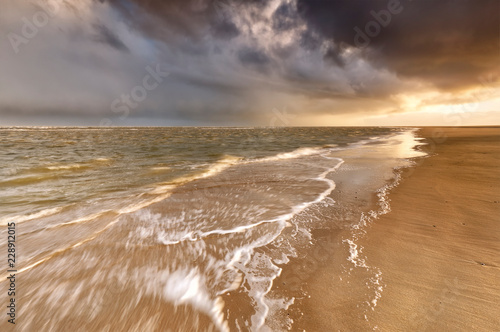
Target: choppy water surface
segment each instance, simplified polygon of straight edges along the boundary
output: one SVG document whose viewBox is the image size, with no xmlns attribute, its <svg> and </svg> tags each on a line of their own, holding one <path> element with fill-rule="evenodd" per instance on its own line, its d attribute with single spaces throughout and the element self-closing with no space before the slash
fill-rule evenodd
<svg viewBox="0 0 500 332">
<path fill-rule="evenodd" d="M 317 228 L 342 227 L 357 229 L 362 226 L 363 208 L 385 200 L 380 190 L 395 181 L 394 168 L 408 165 L 407 159 L 418 155 L 413 148 L 417 143 L 411 130 L 390 128 L 278 128 L 272 129 L 206 128 L 1 128 L 0 133 L 0 243 L 5 247 L 7 222 L 16 222 L 20 249 L 18 262 L 20 295 L 19 328 L 26 330 L 99 330 L 180 331 L 207 330 L 234 331 L 287 330 L 294 324 L 284 313 L 301 292 L 275 292 L 273 283 L 292 257 L 298 257 L 303 249 L 314 246 L 310 233 Z M 353 239 L 349 237 L 350 263 L 360 265 Z M 345 192 L 339 199 L 339 183 Z M 0 286 L 1 293 L 6 286 L 4 281 Z"/>
</svg>

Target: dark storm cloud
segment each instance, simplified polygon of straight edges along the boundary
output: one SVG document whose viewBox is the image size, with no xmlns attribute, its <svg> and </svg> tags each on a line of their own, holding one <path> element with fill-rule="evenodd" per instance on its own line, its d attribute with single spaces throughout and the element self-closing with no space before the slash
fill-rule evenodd
<svg viewBox="0 0 500 332">
<path fill-rule="evenodd" d="M 246 7 L 260 8 L 268 2 L 264 0 L 243 1 L 223 0 L 171 0 L 167 1 L 157 0 L 107 0 L 111 5 L 122 13 L 127 22 L 139 30 L 152 37 L 164 40 L 171 40 L 180 36 L 184 38 L 187 37 L 195 40 L 203 37 L 206 27 L 210 27 L 210 29 L 215 36 L 220 38 L 227 39 L 237 36 L 239 32 L 237 27 L 231 20 L 230 16 L 235 14 L 235 10 L 237 6 Z"/>
<path fill-rule="evenodd" d="M 201 37 L 201 28 L 205 26 L 208 22 L 208 17 L 207 13 L 210 5 L 208 1 L 198 0 L 185 1 L 177 0 L 162 1 L 158 0 L 108 0 L 107 2 L 120 12 L 123 16 L 124 20 L 134 28 L 144 33 L 150 37 L 162 40 L 173 40 L 178 36 L 189 37 L 195 39 Z"/>
<path fill-rule="evenodd" d="M 500 51 L 499 21 L 500 3 L 496 0 L 475 1 L 471 0 L 416 1 L 404 0 L 340 0 L 332 1 L 310 0 L 298 0 L 298 6 L 310 29 L 319 32 L 323 38 L 334 41 L 338 45 L 348 45 L 362 48 L 367 59 L 377 65 L 386 67 L 405 77 L 417 78 L 425 80 L 444 90 L 466 88 L 477 83 L 478 78 L 494 69 L 498 70 Z M 334 53 L 328 52 L 327 57 L 335 59 Z"/>
<path fill-rule="evenodd" d="M 269 57 L 263 51 L 250 48 L 244 48 L 240 50 L 239 49 L 238 56 L 239 59 L 243 64 L 248 65 L 252 65 L 260 67 L 267 65 L 270 61 Z"/>
<path fill-rule="evenodd" d="M 341 56 L 339 50 L 337 46 L 332 46 L 327 49 L 327 50 L 324 56 L 325 60 L 330 61 L 328 62 L 332 63 L 337 66 L 342 67 L 345 65 L 345 62 Z"/>
<path fill-rule="evenodd" d="M 298 42 L 304 49 L 315 50 L 326 42 L 331 42 L 323 53 L 325 60 L 333 66 L 343 66 L 342 50 L 347 46 L 362 48 L 364 58 L 377 67 L 385 67 L 404 77 L 423 79 L 443 90 L 468 88 L 476 84 L 479 77 L 498 67 L 500 50 L 499 21 L 500 3 L 496 0 L 445 0 L 441 1 L 383 0 L 298 0 L 280 4 L 273 13 L 269 25 L 277 33 L 294 30 L 303 19 L 307 23 L 307 29 L 301 32 Z M 250 11 L 248 26 L 263 19 L 259 14 L 270 2 L 265 0 L 246 1 L 228 0 L 172 0 L 168 1 L 152 0 L 135 0 L 125 1 L 111 0 L 110 2 L 123 13 L 131 24 L 154 38 L 168 39 L 179 34 L 193 40 L 200 40 L 208 27 L 214 38 L 229 40 L 239 35 L 241 31 L 231 19 L 244 11 Z M 236 54 L 243 64 L 253 66 L 255 70 L 262 72 L 273 55 L 264 50 L 255 51 L 243 50 Z M 280 58 L 286 58 L 288 49 L 273 49 Z"/>
<path fill-rule="evenodd" d="M 293 104 L 307 116 L 319 113 L 344 114 L 389 109 L 405 110 L 405 103 L 411 104 L 426 94 L 450 104 L 463 94 L 448 92 L 465 91 L 471 87 L 482 88 L 478 78 L 482 75 L 499 73 L 500 38 L 499 31 L 500 1 L 493 0 L 308 0 L 71 0 L 71 7 L 65 5 L 34 37 L 19 45 L 21 52 L 15 55 L 7 37 L 0 48 L 0 116 L 3 107 L 24 112 L 13 111 L 8 115 L 25 114 L 112 117 L 111 102 L 141 85 L 149 67 L 159 63 L 168 65 L 171 75 L 134 108 L 131 116 L 155 118 L 169 114 L 175 118 L 200 122 L 224 118 L 244 121 L 266 117 L 266 112 L 282 105 Z M 24 2 L 7 1 L 0 12 L 0 30 L 22 34 L 23 18 L 33 17 L 33 7 Z M 33 0 L 43 4 L 47 0 Z"/>
<path fill-rule="evenodd" d="M 289 3 L 282 3 L 276 10 L 273 15 L 273 29 L 279 31 L 286 31 L 296 27 L 297 23 L 297 13 L 294 7 Z"/>
<path fill-rule="evenodd" d="M 321 36 L 320 36 L 311 29 L 307 30 L 306 30 L 301 33 L 299 42 L 300 46 L 309 50 L 314 50 L 318 49 L 321 45 L 322 44 L 322 40 Z"/>
<path fill-rule="evenodd" d="M 228 40 L 233 38 L 239 35 L 240 31 L 239 30 L 235 24 L 229 20 L 223 20 L 214 24 L 213 23 L 212 29 L 214 36 L 217 38 Z"/>
</svg>

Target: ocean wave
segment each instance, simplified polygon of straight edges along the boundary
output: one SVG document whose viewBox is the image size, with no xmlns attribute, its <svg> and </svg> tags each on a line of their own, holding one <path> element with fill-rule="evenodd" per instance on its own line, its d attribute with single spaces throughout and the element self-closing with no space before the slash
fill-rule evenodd
<svg viewBox="0 0 500 332">
<path fill-rule="evenodd" d="M 154 189 L 148 192 L 147 194 L 164 194 L 174 188 L 179 186 L 196 180 L 213 176 L 225 170 L 230 167 L 239 163 L 243 159 L 240 157 L 226 155 L 226 156 L 212 164 L 202 172 L 186 176 L 179 177 L 170 181 L 156 184 Z"/>
<path fill-rule="evenodd" d="M 171 170 L 172 168 L 168 166 L 154 166 L 156 167 L 151 167 L 151 170 L 154 171 L 162 171 Z"/>
<path fill-rule="evenodd" d="M 18 215 L 14 216 L 4 217 L 0 219 L 0 226 L 7 226 L 8 223 L 12 222 L 19 223 L 28 221 L 56 214 L 62 211 L 64 207 L 55 207 L 53 208 L 45 209 L 38 212 L 33 213 L 24 215 Z"/>
<path fill-rule="evenodd" d="M 286 214 L 280 215 L 272 219 L 262 220 L 258 222 L 246 225 L 242 225 L 229 229 L 219 229 L 207 231 L 195 231 L 184 233 L 181 238 L 174 239 L 170 239 L 162 241 L 163 244 L 176 244 L 185 241 L 195 241 L 213 235 L 224 235 L 234 233 L 240 233 L 267 223 L 283 222 L 284 226 L 287 221 L 308 208 L 312 205 L 322 202 L 325 198 L 329 196 L 335 188 L 335 182 L 327 178 L 327 175 L 337 170 L 344 162 L 341 158 L 335 158 L 339 160 L 336 165 L 322 173 L 317 177 L 312 179 L 326 182 L 328 184 L 328 188 L 319 194 L 316 199 L 308 202 L 303 202 L 295 206 L 291 207 L 291 212 Z"/>
<path fill-rule="evenodd" d="M 0 181 L 0 186 L 7 187 L 24 186 L 34 184 L 58 178 L 59 177 L 55 174 L 47 173 L 46 174 L 42 174 L 23 176 L 17 176 L 5 179 L 6 180 Z"/>
<path fill-rule="evenodd" d="M 289 152 L 279 153 L 273 156 L 265 157 L 248 161 L 246 162 L 263 162 L 276 161 L 290 159 L 313 155 L 322 153 L 325 149 L 322 147 L 309 147 L 305 148 L 299 148 L 293 151 Z"/>
<path fill-rule="evenodd" d="M 46 166 L 46 169 L 53 171 L 56 170 L 64 170 L 77 169 L 90 167 L 88 165 L 80 164 L 70 164 L 68 165 L 60 165 L 50 166 Z"/>
<path fill-rule="evenodd" d="M 174 246 L 185 242 L 190 243 L 205 243 L 212 235 L 225 236 L 230 236 L 245 232 L 246 239 L 255 229 L 267 224 L 273 224 L 277 227 L 270 228 L 258 237 L 226 254 L 224 269 L 234 270 L 235 276 L 242 272 L 245 277 L 245 281 L 248 286 L 248 294 L 255 302 L 255 313 L 251 316 L 252 330 L 259 330 L 263 328 L 269 315 L 293 303 L 293 299 L 285 300 L 268 299 L 267 296 L 272 289 L 274 280 L 280 275 L 281 269 L 273 259 L 267 255 L 259 252 L 255 252 L 255 249 L 265 246 L 275 241 L 285 228 L 291 225 L 289 221 L 316 204 L 323 202 L 335 189 L 335 182 L 327 177 L 331 173 L 336 171 L 344 162 L 341 158 L 334 158 L 338 161 L 310 180 L 326 182 L 327 187 L 315 195 L 315 199 L 292 206 L 289 213 L 278 215 L 276 217 L 226 229 L 220 228 L 209 230 L 179 230 L 175 225 L 186 225 L 190 222 L 182 214 L 178 220 L 170 220 L 166 221 L 164 216 L 153 217 L 149 214 L 140 217 L 144 224 L 148 220 L 162 220 L 172 226 L 175 231 L 161 231 L 157 222 L 150 223 L 148 227 L 159 228 L 155 230 L 142 227 L 138 228 L 136 235 L 143 239 L 155 237 L 159 243 L 168 246 Z M 236 277 L 225 289 L 216 293 L 221 295 L 231 290 L 237 288 L 241 285 L 241 280 Z M 294 156 L 306 156 L 312 153 L 308 151 L 301 151 Z M 183 300 L 181 295 L 171 300 L 177 302 Z M 281 262 L 287 262 L 287 257 L 284 253 Z M 278 160 L 287 159 L 287 156 Z M 293 252 L 292 249 L 285 252 Z M 214 319 L 217 324 L 221 323 Z M 205 302 L 214 301 L 210 299 Z M 313 155 L 318 151 L 314 150 Z M 268 272 L 263 273 L 262 269 Z"/>
</svg>

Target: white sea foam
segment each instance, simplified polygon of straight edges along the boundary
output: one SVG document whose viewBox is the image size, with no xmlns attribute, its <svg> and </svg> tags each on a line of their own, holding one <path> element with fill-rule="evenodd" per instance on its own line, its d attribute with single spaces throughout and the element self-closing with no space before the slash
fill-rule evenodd
<svg viewBox="0 0 500 332">
<path fill-rule="evenodd" d="M 139 271 L 134 275 L 141 276 L 145 279 L 144 283 L 148 292 L 153 292 L 154 295 L 161 294 L 165 300 L 172 303 L 176 306 L 183 304 L 188 304 L 211 317 L 213 322 L 221 332 L 229 332 L 228 324 L 224 319 L 223 311 L 224 303 L 220 297 L 212 298 L 207 288 L 207 283 L 206 276 L 200 271 L 198 267 L 182 268 L 171 271 L 167 269 L 158 272 L 151 268 Z"/>
<path fill-rule="evenodd" d="M 310 207 L 325 200 L 335 188 L 335 184 L 333 180 L 327 178 L 328 174 L 337 170 L 343 163 L 343 159 L 330 157 L 336 161 L 333 166 L 328 168 L 316 177 L 311 179 L 327 183 L 327 187 L 311 201 L 301 203 L 291 207 L 290 212 L 268 219 L 261 220 L 250 224 L 237 226 L 229 229 L 197 230 L 191 230 L 187 228 L 176 229 L 176 227 L 169 227 L 168 231 L 161 230 L 151 231 L 141 228 L 137 230 L 137 234 L 132 238 L 147 238 L 155 234 L 159 242 L 165 245 L 175 245 L 185 241 L 193 243 L 204 243 L 204 239 L 212 235 L 230 235 L 249 231 L 265 224 L 273 223 L 277 226 L 272 232 L 260 237 L 245 245 L 236 249 L 226 257 L 226 261 L 222 262 L 225 270 L 233 271 L 233 280 L 216 294 L 222 295 L 241 286 L 242 280 L 240 272 L 244 275 L 245 283 L 250 286 L 249 294 L 256 302 L 256 312 L 251 318 L 253 331 L 258 331 L 264 328 L 270 311 L 274 312 L 282 308 L 277 303 L 289 303 L 283 300 L 266 298 L 273 285 L 274 279 L 280 275 L 282 269 L 275 265 L 279 262 L 284 265 L 288 260 L 287 254 L 283 254 L 279 260 L 273 261 L 273 258 L 261 253 L 255 253 L 255 249 L 266 245 L 274 241 L 281 233 L 284 228 L 291 226 L 290 220 Z M 186 285 L 181 286 L 178 293 L 169 293 L 171 301 L 181 301 L 186 298 L 186 294 L 190 294 L 187 290 Z M 294 155 L 295 158 L 327 151 L 323 150 L 310 149 Z M 185 224 L 184 216 L 179 216 L 180 220 L 163 221 L 168 223 Z M 292 157 L 288 156 L 281 156 L 277 159 L 268 159 L 268 161 L 280 160 Z M 213 313 L 213 316 L 218 325 L 224 324 L 217 320 L 218 314 Z M 196 288 L 198 284 L 197 278 L 191 286 Z M 214 299 L 205 299 L 204 303 L 209 303 Z M 199 303 L 194 305 L 200 308 L 204 308 Z M 224 164 L 223 169 L 230 166 Z M 177 230 L 172 232 L 172 228 Z"/>
<path fill-rule="evenodd" d="M 76 164 L 74 165 L 67 165 L 51 166 L 47 166 L 47 169 L 50 169 L 52 171 L 57 171 L 62 169 L 66 169 L 81 168 L 82 166 L 83 165 Z"/>
<path fill-rule="evenodd" d="M 171 170 L 171 167 L 165 166 L 155 166 L 157 167 L 152 167 L 151 170 L 156 171 L 160 171 Z"/>
<path fill-rule="evenodd" d="M 324 152 L 324 148 L 316 147 L 312 147 L 314 148 L 299 148 L 295 150 L 290 152 L 280 153 L 274 156 L 266 157 L 258 159 L 252 160 L 252 162 L 261 162 L 276 161 L 288 159 L 292 159 L 305 156 L 308 156 L 321 153 L 322 152 Z"/>
<path fill-rule="evenodd" d="M 255 253 L 254 249 L 274 241 L 281 232 L 287 225 L 287 221 L 291 219 L 313 205 L 323 201 L 335 188 L 335 183 L 326 177 L 330 173 L 337 170 L 342 164 L 343 160 L 337 158 L 338 163 L 333 167 L 320 174 L 316 179 L 328 183 L 328 188 L 324 191 L 313 201 L 301 203 L 292 208 L 292 212 L 281 216 L 273 220 L 265 221 L 243 227 L 255 227 L 265 222 L 280 222 L 281 226 L 279 232 L 267 239 L 261 239 L 259 244 L 256 244 L 250 248 L 246 248 L 248 257 L 251 257 L 250 263 L 240 264 L 238 266 L 240 270 L 245 274 L 245 278 L 250 287 L 249 294 L 257 303 L 256 313 L 252 317 L 252 331 L 258 331 L 263 328 L 271 310 L 270 305 L 277 301 L 267 299 L 266 297 L 272 288 L 274 279 L 280 275 L 281 269 L 274 264 L 271 257 L 259 253 Z M 271 272 L 264 278 L 258 276 L 257 271 L 261 274 L 263 268 Z M 273 310 L 279 310 L 278 306 L 274 306 Z M 241 228 L 235 228 L 236 231 L 241 231 Z"/>
<path fill-rule="evenodd" d="M 230 229 L 218 229 L 202 232 L 204 231 L 192 231 L 184 233 L 180 238 L 163 241 L 164 244 L 176 244 L 183 241 L 196 241 L 202 238 L 215 234 L 222 235 L 234 233 L 240 233 L 267 223 L 283 222 L 284 227 L 287 225 L 286 222 L 312 205 L 323 201 L 335 188 L 335 184 L 333 180 L 326 178 L 328 174 L 338 169 L 344 161 L 336 157 L 339 161 L 335 166 L 320 174 L 315 180 L 323 181 L 328 184 L 328 188 L 317 196 L 319 197 L 312 201 L 301 203 L 291 208 L 291 212 L 281 215 L 271 219 L 262 220 L 251 224 L 238 226 Z"/>
<path fill-rule="evenodd" d="M 391 209 L 389 196 L 389 192 L 399 184 L 401 180 L 401 168 L 407 167 L 413 165 L 407 158 L 421 157 L 426 154 L 415 150 L 415 146 L 422 145 L 415 137 L 416 128 L 405 132 L 393 135 L 394 141 L 405 149 L 399 150 L 395 153 L 394 157 L 404 158 L 409 164 L 406 166 L 399 166 L 394 168 L 394 177 L 391 183 L 385 185 L 377 190 L 378 204 L 378 209 L 369 211 L 368 213 L 362 213 L 358 223 L 352 226 L 352 231 L 351 238 L 342 241 L 349 244 L 349 257 L 346 259 L 353 264 L 354 268 L 363 268 L 372 275 L 367 284 L 368 288 L 374 290 L 370 300 L 365 302 L 372 311 L 373 311 L 382 295 L 384 288 L 382 272 L 378 267 L 369 265 L 366 256 L 362 254 L 363 247 L 358 243 L 359 239 L 366 233 L 367 226 L 382 215 L 389 213 Z M 364 317 L 368 322 L 368 317 L 365 313 Z"/>
<path fill-rule="evenodd" d="M 366 264 L 365 259 L 360 257 L 360 253 L 358 250 L 358 246 L 354 241 L 350 239 L 343 240 L 349 244 L 349 251 L 350 255 L 347 260 L 351 262 L 356 267 L 363 267 L 367 268 Z"/>
<path fill-rule="evenodd" d="M 54 164 L 46 166 L 45 165 L 45 169 L 52 171 L 67 170 L 77 169 L 84 168 L 88 168 L 92 167 L 92 163 L 100 164 L 105 163 L 107 163 L 111 160 L 108 158 L 97 158 L 92 160 L 79 163 L 67 164 Z"/>
</svg>

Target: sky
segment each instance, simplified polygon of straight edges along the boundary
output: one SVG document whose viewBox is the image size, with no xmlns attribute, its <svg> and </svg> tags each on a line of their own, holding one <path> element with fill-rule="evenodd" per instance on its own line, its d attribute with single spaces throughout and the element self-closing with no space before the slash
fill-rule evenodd
<svg viewBox="0 0 500 332">
<path fill-rule="evenodd" d="M 0 15 L 0 126 L 24 125 L 121 126 L 336 126 L 500 125 L 500 0 L 128 0 L 2 0 Z"/>
</svg>

